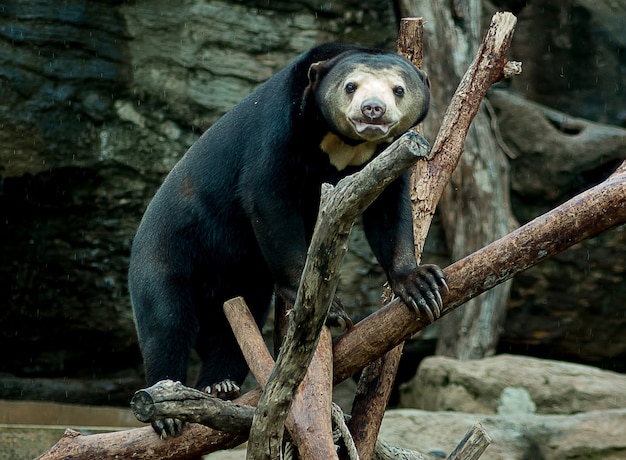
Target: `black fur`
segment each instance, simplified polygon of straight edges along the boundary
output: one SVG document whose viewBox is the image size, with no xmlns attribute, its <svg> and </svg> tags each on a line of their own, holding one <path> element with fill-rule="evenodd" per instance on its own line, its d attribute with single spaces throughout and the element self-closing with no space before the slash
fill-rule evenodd
<svg viewBox="0 0 626 460">
<path fill-rule="evenodd" d="M 323 182 L 334 183 L 357 168 L 349 167 L 339 173 L 329 162 L 327 155 L 319 149 L 320 140 L 330 129 L 307 91 L 309 67 L 312 63 L 329 59 L 343 53 L 352 54 L 361 52 L 378 54 L 383 62 L 388 54 L 346 45 L 322 45 L 303 54 L 246 98 L 204 133 L 168 175 L 147 209 L 134 239 L 129 274 L 129 284 L 140 344 L 149 385 L 166 378 L 185 382 L 189 352 L 195 346 L 203 363 L 196 385 L 199 389 L 228 378 L 240 384 L 248 370 L 222 312 L 223 301 L 243 295 L 260 326 L 265 321 L 273 292 L 290 301 L 294 300 L 319 204 L 320 187 Z M 414 260 L 410 209 L 406 176 L 393 183 L 364 215 L 365 231 L 375 254 L 395 287 L 402 292 L 416 292 L 392 280 L 408 278 L 419 271 Z"/>
</svg>

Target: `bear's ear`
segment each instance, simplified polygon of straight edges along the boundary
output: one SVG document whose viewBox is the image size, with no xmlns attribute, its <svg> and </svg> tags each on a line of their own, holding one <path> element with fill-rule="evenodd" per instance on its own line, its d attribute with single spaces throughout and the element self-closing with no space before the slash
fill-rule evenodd
<svg viewBox="0 0 626 460">
<path fill-rule="evenodd" d="M 330 60 L 316 62 L 310 65 L 307 75 L 308 79 L 308 83 L 304 90 L 300 110 L 300 114 L 304 114 L 307 108 L 318 89 L 323 77 L 328 71 L 332 65 Z"/>
<path fill-rule="evenodd" d="M 323 74 L 327 71 L 328 67 L 327 63 L 330 61 L 319 61 L 310 65 L 308 72 L 309 88 L 316 89 L 318 85 L 321 80 Z"/>
</svg>

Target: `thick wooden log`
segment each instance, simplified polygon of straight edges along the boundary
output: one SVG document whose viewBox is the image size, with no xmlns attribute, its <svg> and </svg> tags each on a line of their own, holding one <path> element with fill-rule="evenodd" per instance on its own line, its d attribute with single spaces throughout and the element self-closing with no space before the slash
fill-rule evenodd
<svg viewBox="0 0 626 460">
<path fill-rule="evenodd" d="M 347 246 L 347 240 L 354 221 L 375 199 L 384 189 L 414 163 L 418 157 L 426 156 L 428 152 L 427 142 L 419 135 L 410 132 L 405 134 L 356 174 L 344 178 L 334 187 L 328 186 L 323 188 L 319 213 L 302 276 L 296 300 L 290 319 L 289 327 L 272 373 L 257 408 L 249 439 L 248 458 L 270 459 L 280 456 L 284 425 L 295 390 L 301 382 L 314 352 L 338 283 L 338 278 Z"/>
<path fill-rule="evenodd" d="M 131 458 L 135 460 L 152 460 L 156 458 L 163 460 L 192 460 L 205 453 L 232 448 L 246 441 L 248 435 L 228 433 L 220 431 L 198 424 L 187 424 L 180 437 L 169 437 L 165 439 L 161 439 L 150 426 L 123 431 L 85 435 L 71 429 L 67 429 L 64 435 L 51 449 L 39 456 L 36 460 L 57 460 L 70 459 L 79 460 Z M 236 400 L 238 404 L 255 406 L 260 396 L 260 390 L 255 390 L 244 395 Z"/>
<path fill-rule="evenodd" d="M 293 440 L 298 447 L 299 455 L 302 460 L 334 459 L 338 458 L 333 439 L 333 435 L 331 415 L 333 376 L 332 338 L 329 327 L 323 327 L 317 348 L 307 372 L 294 397 L 290 414 L 287 419 L 293 428 L 290 432 Z"/>
<path fill-rule="evenodd" d="M 416 259 L 420 261 L 427 234 L 438 202 L 464 149 L 464 144 L 470 125 L 488 88 L 502 77 L 506 61 L 506 56 L 515 24 L 515 16 L 508 14 L 494 16 L 489 32 L 485 37 L 477 56 L 467 72 L 465 81 L 458 87 L 453 99 L 453 103 L 463 100 L 465 112 L 461 118 L 458 111 L 447 111 L 440 132 L 447 133 L 447 137 L 438 137 L 432 152 L 432 160 L 419 159 L 412 169 L 411 182 L 411 195 Z M 364 369 L 355 402 L 350 425 L 361 459 L 369 459 L 374 451 L 375 442 L 402 352 L 403 346 L 401 342 L 387 355 Z M 403 18 L 401 22 L 397 51 L 421 68 L 423 58 L 423 18 Z M 487 72 L 478 72 L 480 66 L 485 64 L 485 56 L 489 56 L 492 62 Z M 375 385 L 379 388 L 366 388 Z"/>
<path fill-rule="evenodd" d="M 361 460 L 371 459 L 375 450 L 380 428 L 393 386 L 398 366 L 403 350 L 403 344 L 401 343 L 383 356 L 367 366 L 361 375 L 354 400 L 352 410 L 353 415 L 347 423 Z"/>
<path fill-rule="evenodd" d="M 515 231 L 444 269 L 450 291 L 444 299 L 445 306 L 443 314 L 447 314 L 468 300 L 540 262 L 573 245 L 626 222 L 626 162 L 624 162 L 612 176 L 600 184 L 573 198 L 562 205 L 524 225 Z M 417 316 L 413 310 L 397 299 L 356 325 L 347 333 L 338 339 L 334 345 L 335 364 L 334 369 L 335 382 L 342 381 L 355 373 L 372 361 L 428 325 L 428 320 Z"/>
<path fill-rule="evenodd" d="M 450 293 L 446 298 L 445 314 L 469 299 L 524 270 L 577 243 L 626 222 L 626 161 L 612 176 L 602 183 L 577 196 L 550 212 L 530 222 L 516 231 L 450 266 L 444 270 L 450 284 Z M 245 441 L 245 436 L 221 432 L 193 423 L 178 437 L 161 440 L 150 427 L 111 433 L 82 436 L 71 430 L 51 449 L 37 458 L 41 460 L 108 458 L 133 458 L 139 460 L 152 458 L 173 459 L 190 459 L 212 451 L 231 448 Z M 424 321 L 416 317 L 414 310 L 395 300 L 358 324 L 334 344 L 334 377 L 336 382 L 344 380 L 426 325 Z M 259 391 L 248 393 L 235 401 L 240 404 L 255 405 L 259 397 Z"/>
<path fill-rule="evenodd" d="M 297 390 L 285 425 L 298 448 L 301 460 L 329 459 L 337 458 L 332 435 L 331 415 L 332 391 L 332 339 L 329 328 L 325 327 L 322 331 L 319 343 L 302 383 Z M 265 386 L 274 367 L 274 363 L 256 323 L 243 298 L 239 297 L 228 301 L 224 305 L 224 311 L 252 373 L 261 387 Z"/>
<path fill-rule="evenodd" d="M 266 347 L 262 336 L 243 298 L 236 298 L 225 302 L 224 309 L 226 314 L 253 374 L 257 380 L 262 386 L 266 383 L 274 363 L 269 352 Z M 428 460 L 428 456 L 424 454 L 377 441 L 373 454 L 375 459 L 397 458 L 408 460 Z M 300 423 L 293 419 L 303 420 L 306 416 L 302 414 L 306 409 L 306 400 L 307 394 L 300 390 L 311 385 L 304 381 L 295 396 L 290 413 L 286 421 L 286 426 L 290 433 L 295 433 L 294 424 Z M 304 447 L 304 454 L 314 459 L 329 458 L 335 458 L 334 452 L 330 452 L 326 446 L 314 446 L 315 436 L 308 441 L 313 443 Z M 328 328 L 324 328 L 316 354 L 330 354 L 330 332 Z M 318 374 L 317 368 L 314 364 L 315 357 L 304 380 L 310 379 L 310 374 Z M 321 391 L 329 390 L 327 384 L 323 384 Z M 328 362 L 324 357 L 321 362 Z M 323 342 L 328 344 L 327 350 Z M 328 431 L 330 434 L 330 427 L 326 427 Z M 320 432 L 318 427 L 315 432 Z M 324 377 L 327 372 L 323 372 Z"/>
<path fill-rule="evenodd" d="M 254 412 L 254 408 L 250 406 L 240 405 L 230 401 L 221 400 L 196 389 L 184 386 L 182 383 L 169 380 L 164 380 L 148 388 L 137 391 L 131 401 L 131 408 L 138 421 L 147 422 L 164 418 L 177 418 L 187 422 L 200 423 L 220 431 L 235 433 L 247 434 L 251 425 Z"/>
</svg>

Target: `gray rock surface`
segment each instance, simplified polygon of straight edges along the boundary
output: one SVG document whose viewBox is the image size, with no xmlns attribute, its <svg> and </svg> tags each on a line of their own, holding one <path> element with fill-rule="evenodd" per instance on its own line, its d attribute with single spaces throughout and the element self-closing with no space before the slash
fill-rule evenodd
<svg viewBox="0 0 626 460">
<path fill-rule="evenodd" d="M 626 458 L 626 409 L 587 412 L 569 416 L 561 415 L 539 415 L 491 416 L 474 414 L 447 412 L 434 412 L 411 409 L 401 409 L 387 412 L 380 431 L 380 438 L 391 444 L 424 452 L 441 452 L 448 455 L 463 438 L 466 433 L 475 423 L 480 422 L 492 439 L 492 443 L 479 459 L 483 460 L 557 460 L 570 459 L 603 460 L 621 460 Z"/>
<path fill-rule="evenodd" d="M 409 448 L 449 453 L 475 423 L 480 422 L 493 441 L 480 460 L 504 460 L 621 459 L 626 458 L 626 376 L 581 365 L 509 355 L 499 355 L 494 357 L 470 361 L 459 361 L 444 357 L 432 357 L 423 361 L 414 379 L 403 386 L 401 401 L 404 406 L 419 408 L 387 411 L 379 436 L 388 442 Z"/>
<path fill-rule="evenodd" d="M 626 408 L 626 375 L 581 365 L 512 355 L 499 355 L 479 360 L 462 361 L 440 356 L 429 357 L 422 362 L 415 377 L 401 388 L 401 406 L 434 411 L 456 411 L 470 413 L 496 414 L 501 406 L 503 395 L 512 388 L 524 389 L 530 397 L 527 406 L 534 404 L 538 414 L 573 414 L 585 411 Z"/>
</svg>

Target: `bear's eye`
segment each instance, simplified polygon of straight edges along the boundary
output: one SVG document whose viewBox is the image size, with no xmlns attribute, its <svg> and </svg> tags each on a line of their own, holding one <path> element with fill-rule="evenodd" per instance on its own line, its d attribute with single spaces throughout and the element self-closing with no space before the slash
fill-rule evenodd
<svg viewBox="0 0 626 460">
<path fill-rule="evenodd" d="M 347 83 L 345 87 L 345 91 L 347 94 L 351 94 L 355 92 L 357 88 L 357 85 L 354 83 L 351 82 Z"/>
<path fill-rule="evenodd" d="M 405 92 L 405 89 L 401 86 L 397 86 L 393 88 L 393 92 L 396 96 L 400 97 L 404 96 Z"/>
</svg>

